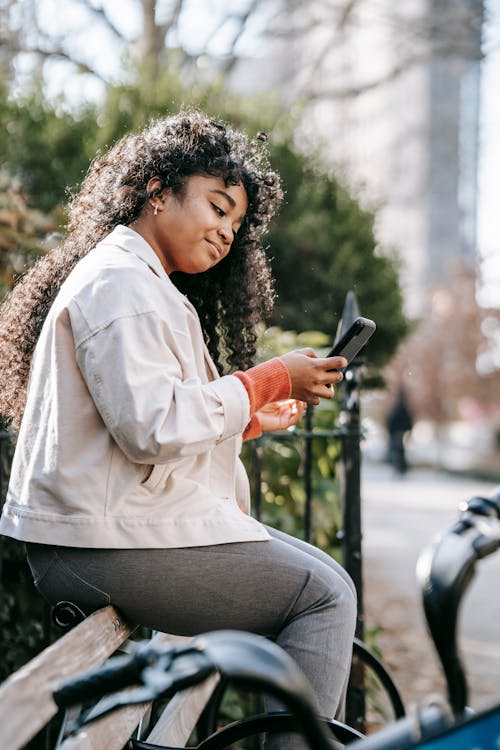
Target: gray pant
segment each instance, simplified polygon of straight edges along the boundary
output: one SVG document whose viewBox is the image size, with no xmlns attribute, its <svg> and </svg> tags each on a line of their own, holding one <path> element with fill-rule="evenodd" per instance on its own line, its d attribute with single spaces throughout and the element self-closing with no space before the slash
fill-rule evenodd
<svg viewBox="0 0 500 750">
<path fill-rule="evenodd" d="M 245 630 L 273 638 L 299 665 L 309 680 L 316 694 L 319 714 L 327 717 L 342 718 L 347 680 L 350 666 L 356 614 L 356 595 L 352 581 L 339 564 L 317 548 L 269 527 L 272 540 L 175 549 L 84 549 L 28 544 L 28 558 L 38 590 L 52 605 L 62 600 L 72 601 L 88 612 L 110 603 L 117 607 L 129 620 L 159 631 L 188 636 L 219 629 Z M 296 749 L 306 747 L 299 737 L 269 740 L 266 747 Z M 276 709 L 272 702 L 267 708 Z"/>
</svg>

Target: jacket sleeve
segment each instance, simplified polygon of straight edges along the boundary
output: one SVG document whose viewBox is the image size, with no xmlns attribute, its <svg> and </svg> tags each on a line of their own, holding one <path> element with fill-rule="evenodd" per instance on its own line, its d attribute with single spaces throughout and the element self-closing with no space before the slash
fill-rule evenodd
<svg viewBox="0 0 500 750">
<path fill-rule="evenodd" d="M 142 463 L 166 463 L 172 460 L 210 450 L 216 443 L 243 432 L 250 419 L 249 399 L 245 387 L 237 377 L 229 375 L 208 383 L 203 383 L 199 377 L 185 377 L 179 357 L 175 355 L 176 337 L 165 322 L 152 312 L 116 318 L 102 329 L 90 335 L 77 346 L 76 353 L 78 365 L 95 404 L 107 428 L 120 448 L 131 461 Z"/>
</svg>

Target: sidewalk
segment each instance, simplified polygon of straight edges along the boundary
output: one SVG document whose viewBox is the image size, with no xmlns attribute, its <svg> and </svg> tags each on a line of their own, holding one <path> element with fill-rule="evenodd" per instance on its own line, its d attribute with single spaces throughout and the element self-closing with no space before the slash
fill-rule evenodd
<svg viewBox="0 0 500 750">
<path fill-rule="evenodd" d="M 437 534 L 446 530 L 456 519 L 460 502 L 478 494 L 489 493 L 496 487 L 493 483 L 452 476 L 428 470 L 413 469 L 404 477 L 395 476 L 389 466 L 364 461 L 362 475 L 362 503 L 364 602 L 366 628 L 381 626 L 383 630 L 377 641 L 407 704 L 425 702 L 430 693 L 443 693 L 445 687 L 431 641 L 427 636 L 415 573 L 416 562 L 421 551 Z M 500 699 L 500 552 L 478 563 L 475 577 L 464 599 L 459 622 L 459 642 L 467 669 L 470 691 L 469 703 L 474 708 L 488 707 Z"/>
</svg>

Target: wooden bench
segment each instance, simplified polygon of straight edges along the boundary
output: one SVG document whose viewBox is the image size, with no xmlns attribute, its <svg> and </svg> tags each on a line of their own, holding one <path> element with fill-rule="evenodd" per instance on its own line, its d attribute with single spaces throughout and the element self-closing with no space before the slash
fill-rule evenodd
<svg viewBox="0 0 500 750">
<path fill-rule="evenodd" d="M 56 686 L 63 680 L 101 664 L 120 647 L 136 628 L 124 620 L 117 610 L 109 606 L 92 614 L 12 675 L 0 687 L 0 749 L 5 750 L 20 750 L 59 712 L 51 694 Z M 214 676 L 202 684 L 178 694 L 170 701 L 151 733 L 145 738 L 147 742 L 184 747 L 219 678 Z M 148 709 L 148 703 L 123 708 L 96 721 L 76 734 L 65 739 L 60 746 L 62 750 L 117 750 L 123 748 Z M 157 634 L 152 642 L 156 644 L 169 642 L 178 644 L 190 639 L 164 634 Z"/>
</svg>

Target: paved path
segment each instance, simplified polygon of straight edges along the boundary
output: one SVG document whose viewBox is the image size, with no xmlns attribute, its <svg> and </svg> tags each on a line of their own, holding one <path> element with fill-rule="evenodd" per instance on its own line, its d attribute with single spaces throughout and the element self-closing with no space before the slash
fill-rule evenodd
<svg viewBox="0 0 500 750">
<path fill-rule="evenodd" d="M 475 495 L 491 492 L 496 485 L 424 470 L 411 470 L 404 478 L 396 477 L 388 466 L 369 463 L 364 461 L 362 476 L 363 562 L 366 627 L 381 625 L 383 629 L 380 645 L 407 702 L 422 702 L 430 692 L 444 688 L 421 612 L 420 593 L 416 582 L 415 567 L 420 552 L 437 534 L 445 530 L 456 520 L 458 503 Z M 500 699 L 500 552 L 482 561 L 476 568 L 477 573 L 464 599 L 459 624 L 460 642 L 467 669 L 471 689 L 470 704 L 476 708 L 485 707 Z"/>
</svg>

